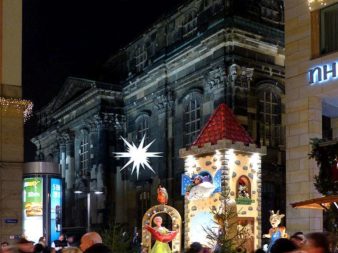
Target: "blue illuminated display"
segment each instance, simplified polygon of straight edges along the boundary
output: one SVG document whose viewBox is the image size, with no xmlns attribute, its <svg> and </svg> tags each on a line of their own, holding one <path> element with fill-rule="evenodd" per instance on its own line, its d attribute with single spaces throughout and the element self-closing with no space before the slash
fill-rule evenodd
<svg viewBox="0 0 338 253">
<path fill-rule="evenodd" d="M 60 235 L 61 231 L 62 215 L 62 205 L 61 207 L 62 199 L 62 184 L 61 179 L 57 178 L 51 178 L 51 182 L 50 201 L 51 206 L 50 213 L 50 242 L 57 240 Z"/>
<path fill-rule="evenodd" d="M 323 84 L 325 82 L 338 78 L 337 73 L 338 73 L 337 68 L 338 66 L 336 62 L 333 62 L 333 63 L 316 66 L 312 68 L 308 71 L 309 83 L 311 86 Z"/>
</svg>

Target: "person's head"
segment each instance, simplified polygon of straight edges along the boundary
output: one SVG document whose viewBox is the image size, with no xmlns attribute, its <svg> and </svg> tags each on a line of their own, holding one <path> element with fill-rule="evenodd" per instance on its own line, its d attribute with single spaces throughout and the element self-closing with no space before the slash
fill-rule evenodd
<svg viewBox="0 0 338 253">
<path fill-rule="evenodd" d="M 111 249 L 104 245 L 105 244 L 99 243 L 97 244 L 95 244 L 86 250 L 86 253 L 112 253 Z"/>
<path fill-rule="evenodd" d="M 265 253 L 267 252 L 263 249 L 261 248 L 257 248 L 259 249 L 255 250 L 255 253 Z"/>
<path fill-rule="evenodd" d="M 154 224 L 159 227 L 161 226 L 163 221 L 161 217 L 160 216 L 156 216 L 154 219 Z"/>
<path fill-rule="evenodd" d="M 206 247 L 205 246 L 202 250 L 202 253 L 211 253 L 211 249 Z"/>
<path fill-rule="evenodd" d="M 67 242 L 70 243 L 74 243 L 74 239 L 75 241 L 74 236 L 68 236 L 67 238 Z"/>
<path fill-rule="evenodd" d="M 38 253 L 36 252 L 42 252 L 44 248 L 44 245 L 40 243 L 36 244 L 34 246 L 34 252 Z"/>
<path fill-rule="evenodd" d="M 191 253 L 202 253 L 203 251 L 203 245 L 202 247 L 201 243 L 197 242 L 193 242 L 190 246 L 189 250 L 186 252 Z"/>
<path fill-rule="evenodd" d="M 61 235 L 57 238 L 61 241 L 63 241 L 65 238 L 64 234 L 59 234 Z"/>
<path fill-rule="evenodd" d="M 286 215 L 282 214 L 279 214 L 279 209 L 275 214 L 274 212 L 273 210 L 269 212 L 272 214 L 270 216 L 270 220 L 269 218 L 271 226 L 274 228 L 278 227 L 278 226 L 281 222 L 282 218 Z"/>
<path fill-rule="evenodd" d="M 9 246 L 9 243 L 5 241 L 3 242 L 1 242 L 1 248 L 3 248 Z"/>
<path fill-rule="evenodd" d="M 83 252 L 87 249 L 95 244 L 100 243 L 102 243 L 102 239 L 100 235 L 98 233 L 94 232 L 88 232 L 81 237 L 81 241 L 80 248 Z"/>
<path fill-rule="evenodd" d="M 33 243 L 35 242 L 29 241 L 25 238 L 21 238 L 17 243 L 17 249 L 18 247 L 19 251 L 24 252 L 34 252 L 34 245 Z"/>
<path fill-rule="evenodd" d="M 305 251 L 309 253 L 328 253 L 330 252 L 329 247 L 329 242 L 327 236 L 323 233 L 315 232 L 317 233 L 310 233 L 305 236 L 306 240 L 302 248 Z"/>
<path fill-rule="evenodd" d="M 288 239 L 284 238 L 281 238 L 277 240 L 276 241 L 272 246 L 270 250 L 270 253 L 282 253 L 291 252 L 297 249 L 297 247 L 293 242 Z"/>
<path fill-rule="evenodd" d="M 297 232 L 293 234 L 290 238 L 291 241 L 299 248 L 300 248 L 304 245 L 306 238 L 305 240 L 305 235 L 301 232 Z"/>
<path fill-rule="evenodd" d="M 201 184 L 203 180 L 201 176 L 200 175 L 196 175 L 193 179 L 193 184 L 196 185 Z"/>
<path fill-rule="evenodd" d="M 79 248 L 75 247 L 68 247 L 63 249 L 62 248 L 62 253 L 82 253 L 82 252 Z"/>
</svg>

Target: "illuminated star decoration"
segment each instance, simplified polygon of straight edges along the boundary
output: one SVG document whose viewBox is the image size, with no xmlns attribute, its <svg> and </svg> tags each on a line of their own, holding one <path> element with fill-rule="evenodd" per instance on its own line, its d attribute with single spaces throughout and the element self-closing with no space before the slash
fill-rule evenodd
<svg viewBox="0 0 338 253">
<path fill-rule="evenodd" d="M 141 165 L 144 170 L 146 167 L 150 170 L 155 174 L 156 174 L 154 170 L 152 168 L 149 163 L 149 158 L 152 157 L 162 157 L 158 155 L 162 152 L 147 152 L 148 149 L 152 144 L 155 140 L 154 140 L 146 146 L 144 148 L 144 141 L 145 137 L 144 135 L 138 147 L 132 142 L 132 144 L 131 144 L 122 137 L 121 137 L 124 142 L 127 146 L 127 152 L 113 152 L 115 153 L 117 158 L 130 158 L 128 162 L 124 165 L 120 171 L 124 170 L 129 164 L 133 163 L 131 174 L 136 170 L 137 176 L 137 180 L 139 176 L 140 167 Z"/>
</svg>

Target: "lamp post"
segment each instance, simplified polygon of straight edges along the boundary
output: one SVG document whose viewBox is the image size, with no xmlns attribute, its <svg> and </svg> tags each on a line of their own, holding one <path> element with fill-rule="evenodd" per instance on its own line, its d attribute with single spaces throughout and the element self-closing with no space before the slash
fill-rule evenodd
<svg viewBox="0 0 338 253">
<path fill-rule="evenodd" d="M 86 193 L 87 197 L 87 228 L 87 232 L 90 232 L 91 228 L 90 218 L 91 208 L 91 193 L 93 193 L 97 195 L 100 195 L 104 193 L 103 191 L 97 190 L 93 191 L 89 191 L 85 192 L 80 190 L 75 190 L 74 193 L 77 194 L 81 194 Z"/>
</svg>

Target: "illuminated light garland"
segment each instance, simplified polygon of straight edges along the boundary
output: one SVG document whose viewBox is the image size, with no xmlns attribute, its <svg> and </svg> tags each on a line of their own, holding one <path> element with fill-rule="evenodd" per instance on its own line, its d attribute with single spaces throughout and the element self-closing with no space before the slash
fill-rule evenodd
<svg viewBox="0 0 338 253">
<path fill-rule="evenodd" d="M 308 0 L 308 6 L 310 11 L 311 11 L 322 8 L 326 6 L 334 3 L 338 1 L 335 0 Z"/>
<path fill-rule="evenodd" d="M 33 104 L 32 102 L 28 100 L 20 99 L 8 98 L 0 97 L 0 108 L 4 110 L 5 111 L 7 111 L 8 108 L 11 107 L 21 112 L 22 110 L 24 118 L 24 122 L 25 122 L 32 116 Z"/>
</svg>

